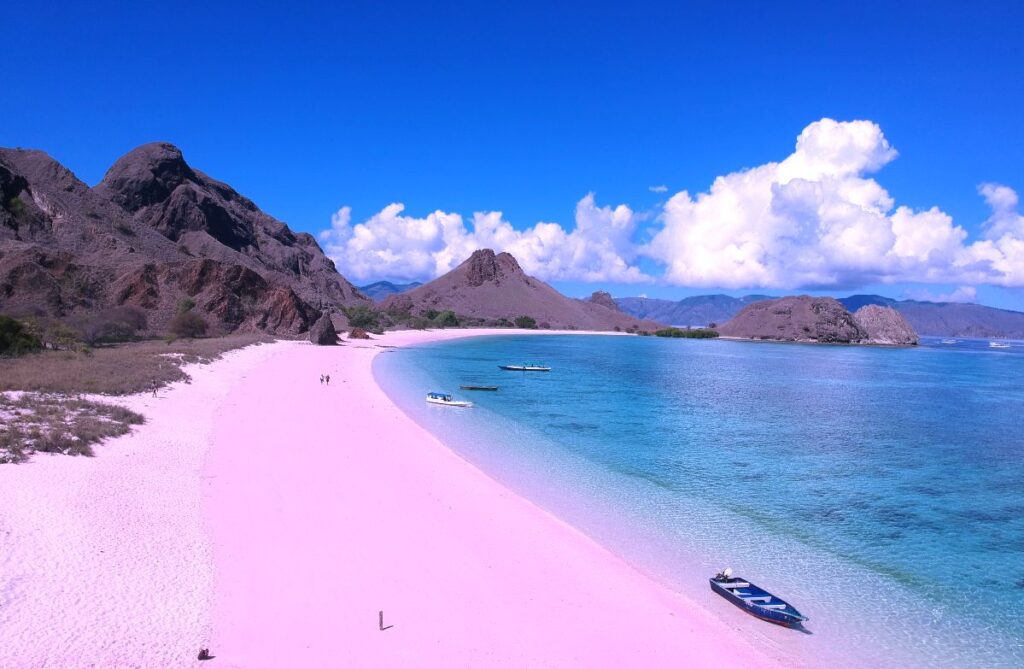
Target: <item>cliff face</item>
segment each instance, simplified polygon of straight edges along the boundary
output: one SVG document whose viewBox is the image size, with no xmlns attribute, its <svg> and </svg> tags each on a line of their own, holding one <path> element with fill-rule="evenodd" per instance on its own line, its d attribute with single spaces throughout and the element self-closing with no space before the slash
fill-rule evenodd
<svg viewBox="0 0 1024 669">
<path fill-rule="evenodd" d="M 867 335 L 867 343 L 894 345 L 916 345 L 918 341 L 918 335 L 903 316 L 893 308 L 876 305 L 867 305 L 857 310 L 854 314 L 854 318 Z"/>
<path fill-rule="evenodd" d="M 192 301 L 218 332 L 257 330 L 286 333 L 306 332 L 323 308 L 370 303 L 342 277 L 309 234 L 296 234 L 235 191 L 189 166 L 176 146 L 158 143 L 142 146 L 119 159 L 96 187 L 90 188 L 42 151 L 0 150 L 0 312 L 70 317 L 114 306 L 133 305 L 146 310 L 149 331 L 162 333 L 183 297 Z"/>
<path fill-rule="evenodd" d="M 732 319 L 717 328 L 721 335 L 740 338 L 785 341 L 825 343 L 913 345 L 917 343 L 917 336 L 902 317 L 891 308 L 874 306 L 864 313 L 862 321 L 834 299 L 805 296 L 796 296 L 756 302 L 745 307 Z"/>
<path fill-rule="evenodd" d="M 419 314 L 429 310 L 451 310 L 458 315 L 484 319 L 506 319 L 511 321 L 520 316 L 530 316 L 540 325 L 555 328 L 566 328 L 604 330 L 637 328 L 654 329 L 658 324 L 633 318 L 605 305 L 566 297 L 544 282 L 525 274 L 514 257 L 507 253 L 495 253 L 488 248 L 474 252 L 467 260 L 447 274 L 412 290 L 385 298 L 382 307 L 388 311 Z"/>
<path fill-rule="evenodd" d="M 595 291 L 588 299 L 589 302 L 603 306 L 614 311 L 620 312 L 622 311 L 611 295 L 611 294 L 605 291 Z"/>
</svg>

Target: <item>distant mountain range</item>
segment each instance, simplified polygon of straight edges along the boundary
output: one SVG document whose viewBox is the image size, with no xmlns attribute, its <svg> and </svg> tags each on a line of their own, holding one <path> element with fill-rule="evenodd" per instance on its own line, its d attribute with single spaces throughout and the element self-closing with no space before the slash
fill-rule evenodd
<svg viewBox="0 0 1024 669">
<path fill-rule="evenodd" d="M 890 306 L 898 310 L 919 335 L 932 336 L 978 338 L 1024 338 L 1024 313 L 974 304 L 897 300 L 876 295 L 855 295 L 837 300 L 850 311 L 854 312 L 866 305 Z M 736 298 L 724 295 L 692 296 L 678 301 L 637 297 L 617 298 L 616 302 L 622 310 L 639 318 L 648 318 L 672 325 L 706 325 L 712 322 L 720 324 L 729 320 L 748 304 L 772 298 L 766 296 L 752 295 Z"/>
<path fill-rule="evenodd" d="M 91 188 L 42 151 L 0 148 L 0 311 L 12 315 L 36 315 L 65 319 L 117 307 L 133 307 L 146 313 L 149 333 L 162 333 L 184 300 L 219 333 L 254 330 L 294 334 L 306 331 L 324 310 L 372 303 L 341 275 L 310 234 L 294 232 L 233 189 L 189 166 L 178 148 L 166 143 L 151 143 L 130 152 L 114 163 L 100 183 Z"/>
<path fill-rule="evenodd" d="M 388 295 L 403 293 L 423 285 L 421 282 L 414 282 L 401 284 L 397 284 L 387 281 L 378 281 L 358 288 L 360 292 L 376 301 L 383 301 Z"/>
<path fill-rule="evenodd" d="M 617 298 L 615 301 L 623 311 L 639 318 L 648 319 L 673 326 L 706 326 L 711 323 L 723 323 L 733 317 L 746 305 L 771 298 L 761 295 L 750 295 L 738 298 L 720 294 L 688 297 L 678 301 L 654 298 L 636 297 Z"/>
<path fill-rule="evenodd" d="M 637 319 L 602 301 L 607 294 L 598 294 L 590 300 L 578 300 L 564 296 L 546 283 L 525 274 L 512 254 L 484 249 L 474 252 L 467 260 L 448 273 L 430 282 L 405 292 L 388 296 L 380 306 L 387 312 L 394 314 L 409 314 L 418 316 L 434 312 L 453 311 L 461 320 L 475 319 L 485 324 L 503 321 L 510 322 L 524 316 L 532 318 L 539 327 L 597 330 L 657 329 L 658 323 Z"/>
</svg>

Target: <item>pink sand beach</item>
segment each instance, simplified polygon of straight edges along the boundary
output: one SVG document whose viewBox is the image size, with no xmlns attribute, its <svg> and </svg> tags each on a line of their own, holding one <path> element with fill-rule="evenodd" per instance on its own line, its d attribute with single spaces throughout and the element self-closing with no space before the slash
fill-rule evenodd
<svg viewBox="0 0 1024 669">
<path fill-rule="evenodd" d="M 144 414 L 148 422 L 129 435 L 98 446 L 95 459 L 37 455 L 27 464 L 0 466 L 0 668 L 232 667 L 250 669 L 366 667 L 775 667 L 781 662 L 749 644 L 743 634 L 694 602 L 648 578 L 570 526 L 508 490 L 453 453 L 399 410 L 375 384 L 370 363 L 385 348 L 488 333 L 484 331 L 395 332 L 338 347 L 316 347 L 303 342 L 279 342 L 233 352 L 211 365 L 190 368 L 193 381 L 164 389 L 157 398 L 142 395 L 116 400 Z M 214 661 L 196 661 L 199 647 L 210 647 Z M 329 387 L 318 381 L 324 372 L 332 377 Z"/>
</svg>

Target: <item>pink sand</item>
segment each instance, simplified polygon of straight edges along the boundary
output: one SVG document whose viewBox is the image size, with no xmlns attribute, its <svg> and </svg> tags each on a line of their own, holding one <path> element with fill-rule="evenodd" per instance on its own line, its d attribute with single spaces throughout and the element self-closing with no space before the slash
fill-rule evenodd
<svg viewBox="0 0 1024 669">
<path fill-rule="evenodd" d="M 0 667 L 237 667 L 241 668 L 646 666 L 765 667 L 780 665 L 746 643 L 743 636 L 693 602 L 647 578 L 579 532 L 500 485 L 450 451 L 395 407 L 374 382 L 370 366 L 381 344 L 398 346 L 476 333 L 447 331 L 398 333 L 333 349 L 289 341 L 247 349 L 194 372 L 195 381 L 164 391 L 159 399 L 133 397 L 126 403 L 146 413 L 149 423 L 131 435 L 98 447 L 96 459 L 38 457 L 28 465 L 0 467 Z M 217 659 L 206 664 L 194 661 L 199 646 L 209 646 Z M 319 385 L 320 373 L 332 375 L 330 388 Z M 391 629 L 378 630 L 379 610 Z"/>
</svg>

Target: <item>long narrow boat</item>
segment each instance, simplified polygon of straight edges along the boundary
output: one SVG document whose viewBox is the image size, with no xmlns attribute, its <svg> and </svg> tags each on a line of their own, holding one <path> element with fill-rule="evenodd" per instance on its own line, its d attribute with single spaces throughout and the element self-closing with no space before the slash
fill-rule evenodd
<svg viewBox="0 0 1024 669">
<path fill-rule="evenodd" d="M 797 627 L 809 619 L 788 603 L 763 589 L 739 577 L 732 577 L 732 569 L 725 569 L 710 580 L 711 589 L 738 607 L 763 620 L 787 627 Z"/>
<path fill-rule="evenodd" d="M 529 363 L 531 364 L 515 365 L 499 365 L 499 369 L 507 371 L 541 372 L 551 372 L 551 367 L 544 365 Z"/>
<path fill-rule="evenodd" d="M 988 346 L 991 348 L 1003 349 L 1007 349 L 1011 347 L 1011 345 L 1004 342 L 990 341 Z"/>
<path fill-rule="evenodd" d="M 472 402 L 459 400 L 455 400 L 452 395 L 443 393 L 431 392 L 427 394 L 426 400 L 428 403 L 445 406 L 464 408 L 468 408 L 473 406 Z"/>
<path fill-rule="evenodd" d="M 475 391 L 496 391 L 500 388 L 498 386 L 490 385 L 461 385 L 460 389 L 464 390 Z"/>
</svg>

